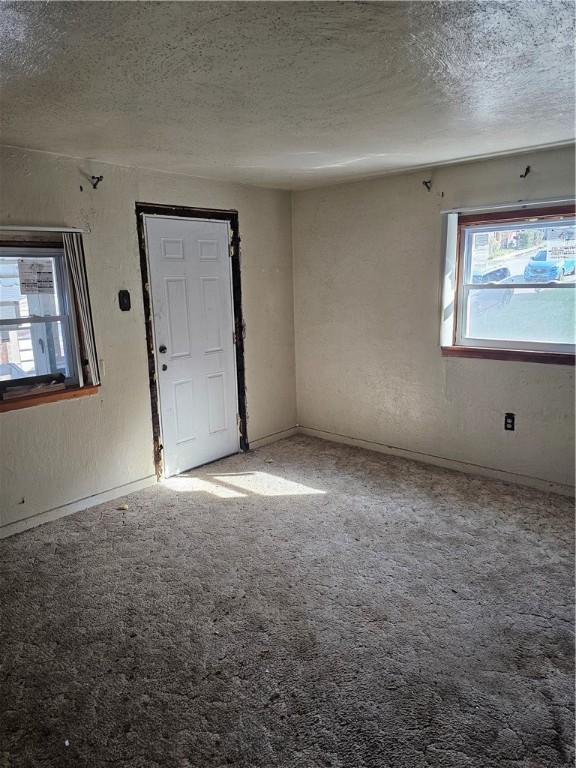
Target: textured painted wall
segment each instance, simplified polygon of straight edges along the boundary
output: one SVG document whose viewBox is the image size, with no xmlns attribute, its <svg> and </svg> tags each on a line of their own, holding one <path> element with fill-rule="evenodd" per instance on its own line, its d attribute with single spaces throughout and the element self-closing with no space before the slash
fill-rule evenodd
<svg viewBox="0 0 576 768">
<path fill-rule="evenodd" d="M 441 358 L 439 346 L 439 317 L 442 258 L 442 208 L 574 194 L 574 153 L 569 147 L 512 158 L 503 158 L 296 193 L 294 197 L 295 311 L 298 413 L 300 425 L 434 456 L 463 461 L 562 484 L 574 483 L 574 371 L 570 367 L 501 361 Z M 517 413 L 516 432 L 503 432 L 503 415 L 507 410 Z M 525 180 L 518 178 L 528 163 L 533 170 Z M 432 177 L 432 192 L 426 191 L 421 182 Z"/>
<path fill-rule="evenodd" d="M 90 230 L 85 239 L 99 356 L 105 360 L 105 375 L 99 396 L 0 414 L 0 523 L 21 519 L 153 474 L 145 341 L 134 201 L 239 209 L 242 240 L 244 309 L 248 332 L 246 344 L 249 434 L 252 441 L 295 425 L 293 306 L 296 317 L 298 420 L 303 426 L 561 483 L 573 481 L 574 370 L 559 366 L 441 358 L 438 346 L 440 277 L 442 260 L 441 208 L 572 193 L 574 152 L 564 149 L 384 178 L 294 194 L 293 215 L 295 301 L 293 305 L 289 194 L 4 148 L 0 152 L 0 222 L 34 225 L 78 225 Z M 129 288 L 134 301 L 131 313 L 120 313 L 116 299 L 119 288 Z M 504 433 L 501 414 L 509 410 L 517 412 L 517 432 Z M 103 172 L 105 182 L 93 193 L 85 177 Z M 433 190 L 428 194 L 420 181 L 433 177 Z M 533 170 L 525 181 L 518 177 L 528 162 Z"/>
<path fill-rule="evenodd" d="M 40 153 L 0 148 L 0 223 L 81 226 L 88 230 L 85 245 L 98 352 L 104 363 L 105 373 L 100 395 L 0 414 L 0 526 L 154 474 L 145 334 L 135 211 L 135 201 L 238 210 L 242 243 L 243 306 L 247 329 L 246 364 L 250 440 L 254 440 L 296 425 L 295 396 L 290 194 L 204 180 L 81 161 Z M 120 312 L 116 301 L 119 288 L 127 288 L 132 294 L 132 312 Z M 93 191 L 86 178 L 92 174 L 105 176 L 97 191 Z"/>
</svg>

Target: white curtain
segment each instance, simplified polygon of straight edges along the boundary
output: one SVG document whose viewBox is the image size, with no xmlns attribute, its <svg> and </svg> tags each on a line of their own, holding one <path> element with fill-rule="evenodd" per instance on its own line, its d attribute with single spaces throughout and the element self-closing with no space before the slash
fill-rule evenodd
<svg viewBox="0 0 576 768">
<path fill-rule="evenodd" d="M 82 355 L 84 359 L 87 377 L 92 385 L 100 385 L 100 378 L 90 304 L 82 238 L 81 233 L 71 233 L 63 232 L 63 241 L 65 258 L 72 282 L 82 344 Z"/>
</svg>

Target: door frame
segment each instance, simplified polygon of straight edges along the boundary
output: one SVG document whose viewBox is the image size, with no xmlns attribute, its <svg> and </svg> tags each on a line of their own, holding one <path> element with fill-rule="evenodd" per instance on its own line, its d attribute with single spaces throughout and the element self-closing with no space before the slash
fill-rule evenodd
<svg viewBox="0 0 576 768">
<path fill-rule="evenodd" d="M 146 239 L 144 216 L 149 215 L 194 219 L 205 219 L 229 222 L 231 236 L 230 249 L 234 328 L 239 425 L 240 450 L 245 452 L 249 450 L 247 423 L 244 340 L 246 334 L 242 306 L 239 222 L 237 210 L 209 209 L 136 202 L 135 207 L 140 257 L 143 302 L 145 319 L 150 394 L 153 435 L 153 452 L 156 475 L 159 480 L 163 473 L 163 451 L 159 404 L 158 380 L 154 338 L 154 322 L 152 309 L 149 261 Z"/>
</svg>

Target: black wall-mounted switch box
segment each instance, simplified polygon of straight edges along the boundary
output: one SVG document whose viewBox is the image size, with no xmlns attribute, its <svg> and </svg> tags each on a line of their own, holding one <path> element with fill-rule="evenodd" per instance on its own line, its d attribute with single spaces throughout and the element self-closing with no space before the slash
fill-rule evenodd
<svg viewBox="0 0 576 768">
<path fill-rule="evenodd" d="M 504 426 L 505 430 L 510 431 L 515 431 L 515 413 L 505 413 Z"/>
<path fill-rule="evenodd" d="M 129 311 L 131 308 L 131 303 L 130 294 L 128 290 L 123 289 L 118 292 L 118 298 L 120 310 L 125 311 Z"/>
</svg>

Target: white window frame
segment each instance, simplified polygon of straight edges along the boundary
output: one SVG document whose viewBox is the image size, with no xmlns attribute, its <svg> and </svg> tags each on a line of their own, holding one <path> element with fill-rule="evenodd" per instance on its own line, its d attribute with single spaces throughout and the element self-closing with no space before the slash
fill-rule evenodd
<svg viewBox="0 0 576 768">
<path fill-rule="evenodd" d="M 79 338 L 76 320 L 76 314 L 70 277 L 66 267 L 63 247 L 56 246 L 52 247 L 15 244 L 0 247 L 0 257 L 7 257 L 23 259 L 54 258 L 57 292 L 60 314 L 47 316 L 36 316 L 17 318 L 0 319 L 0 325 L 4 328 L 11 326 L 18 328 L 24 325 L 43 324 L 54 322 L 61 322 L 63 331 L 66 358 L 70 374 L 65 379 L 65 387 L 83 387 L 83 380 Z M 43 378 L 39 375 L 10 380 L 16 384 L 20 381 L 33 383 L 35 379 Z"/>
<path fill-rule="evenodd" d="M 502 340 L 475 338 L 464 335 L 470 290 L 504 289 L 501 283 L 472 283 L 469 278 L 471 270 L 471 250 L 466 248 L 466 239 L 473 232 L 488 232 L 509 230 L 514 222 L 521 222 L 522 229 L 541 228 L 548 221 L 558 221 L 575 222 L 576 215 L 567 213 L 547 212 L 545 208 L 532 213 L 527 209 L 507 211 L 506 219 L 481 222 L 483 214 L 491 214 L 493 210 L 473 210 L 479 222 L 461 222 L 462 212 L 452 211 L 446 212 L 445 225 L 446 252 L 442 293 L 442 308 L 440 342 L 443 352 L 472 350 L 499 353 L 512 352 L 535 353 L 542 357 L 546 354 L 565 355 L 567 359 L 573 357 L 575 352 L 575 344 L 547 343 L 532 341 Z M 562 283 L 554 281 L 543 283 L 513 283 L 513 290 L 548 289 L 576 290 L 576 283 Z"/>
</svg>

